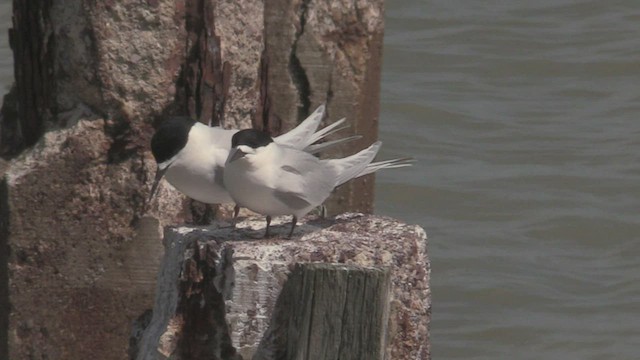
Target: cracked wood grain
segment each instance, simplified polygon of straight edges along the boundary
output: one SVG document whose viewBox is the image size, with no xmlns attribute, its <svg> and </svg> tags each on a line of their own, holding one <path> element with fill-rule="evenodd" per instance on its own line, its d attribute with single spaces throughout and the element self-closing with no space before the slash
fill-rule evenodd
<svg viewBox="0 0 640 360">
<path fill-rule="evenodd" d="M 360 359 L 383 360 L 385 355 L 390 287 L 390 269 L 339 264 L 312 263 L 295 265 L 284 286 L 273 311 L 272 321 L 253 360 L 286 359 Z"/>
</svg>

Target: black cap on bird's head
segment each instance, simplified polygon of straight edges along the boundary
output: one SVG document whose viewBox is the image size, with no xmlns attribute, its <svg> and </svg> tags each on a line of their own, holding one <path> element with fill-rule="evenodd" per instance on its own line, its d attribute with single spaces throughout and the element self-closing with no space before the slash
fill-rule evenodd
<svg viewBox="0 0 640 360">
<path fill-rule="evenodd" d="M 184 148 L 187 143 L 191 127 L 197 122 L 190 118 L 183 115 L 179 117 L 172 117 L 162 122 L 155 132 L 151 140 L 151 150 L 157 164 L 157 168 L 149 199 L 149 203 L 155 194 L 159 182 L 162 178 L 170 165 L 169 161 L 174 157 Z"/>
<path fill-rule="evenodd" d="M 254 129 L 245 129 L 239 131 L 233 135 L 232 140 L 232 147 L 234 148 L 240 145 L 245 145 L 255 149 L 259 147 L 268 145 L 270 143 L 274 140 L 265 132 Z"/>
<path fill-rule="evenodd" d="M 187 143 L 189 133 L 192 127 L 196 122 L 188 117 L 184 116 L 182 117 L 172 117 L 164 121 L 156 130 L 151 140 L 151 149 L 154 157 L 157 163 L 160 164 L 174 157 Z"/>
<path fill-rule="evenodd" d="M 254 129 L 245 129 L 239 131 L 232 136 L 232 146 L 231 155 L 227 162 L 235 161 L 248 153 L 241 148 L 248 149 L 246 148 L 255 149 L 266 146 L 273 142 L 273 139 L 265 132 Z"/>
</svg>

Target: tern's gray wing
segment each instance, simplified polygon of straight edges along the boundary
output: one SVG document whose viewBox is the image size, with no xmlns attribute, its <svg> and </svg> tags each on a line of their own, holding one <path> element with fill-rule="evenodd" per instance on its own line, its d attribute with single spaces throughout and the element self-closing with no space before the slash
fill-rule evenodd
<svg viewBox="0 0 640 360">
<path fill-rule="evenodd" d="M 284 148 L 282 153 L 282 157 L 279 172 L 279 180 L 274 190 L 274 195 L 279 199 L 292 208 L 297 209 L 301 209 L 321 204 L 329 195 L 333 189 L 336 175 L 333 168 L 325 165 L 318 159 L 312 155 L 296 149 Z"/>
<path fill-rule="evenodd" d="M 282 202 L 288 207 L 296 211 L 300 211 L 304 209 L 309 207 L 313 207 L 313 204 L 308 202 L 304 197 L 304 194 L 292 192 L 281 191 L 275 190 L 273 195 Z"/>
</svg>

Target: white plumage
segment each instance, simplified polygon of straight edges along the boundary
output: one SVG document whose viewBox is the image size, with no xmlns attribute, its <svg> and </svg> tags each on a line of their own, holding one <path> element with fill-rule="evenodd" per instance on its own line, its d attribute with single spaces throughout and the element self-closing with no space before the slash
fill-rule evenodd
<svg viewBox="0 0 640 360">
<path fill-rule="evenodd" d="M 151 142 L 152 150 L 157 162 L 157 172 L 150 196 L 150 200 L 157 189 L 158 182 L 164 176 L 168 182 L 181 192 L 193 199 L 209 204 L 231 203 L 232 199 L 227 192 L 223 183 L 223 175 L 225 163 L 230 149 L 232 136 L 239 130 L 226 130 L 219 127 L 210 127 L 186 118 L 174 118 L 159 127 Z M 327 148 L 360 137 L 354 136 L 318 144 L 314 143 L 337 131 L 344 129 L 341 125 L 345 122 L 344 118 L 316 132 L 324 114 L 325 106 L 322 105 L 300 124 L 289 132 L 275 138 L 274 141 L 280 144 L 312 153 L 316 153 Z"/>
<path fill-rule="evenodd" d="M 378 141 L 369 147 L 353 155 L 344 158 L 322 160 L 304 151 L 280 144 L 263 133 L 249 129 L 235 133 L 232 142 L 233 147 L 225 164 L 224 185 L 233 199 L 238 205 L 267 216 L 267 237 L 271 216 L 282 215 L 293 215 L 293 224 L 289 236 L 291 236 L 297 219 L 325 201 L 334 188 L 352 179 L 386 168 L 395 168 L 411 165 L 411 159 L 397 159 L 372 163 L 382 143 Z"/>
</svg>

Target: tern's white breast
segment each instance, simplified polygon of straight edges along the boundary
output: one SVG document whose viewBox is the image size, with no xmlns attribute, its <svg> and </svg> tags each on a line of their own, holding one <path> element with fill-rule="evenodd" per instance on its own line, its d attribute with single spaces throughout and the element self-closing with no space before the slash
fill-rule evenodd
<svg viewBox="0 0 640 360">
<path fill-rule="evenodd" d="M 222 174 L 231 143 L 231 138 L 235 131 L 209 127 L 202 124 L 196 124 L 191 128 L 188 141 L 169 168 L 165 176 L 169 183 L 186 195 L 196 200 L 207 203 L 231 203 L 232 199 L 224 187 Z"/>
</svg>

